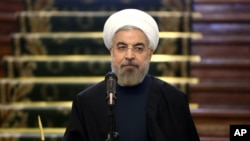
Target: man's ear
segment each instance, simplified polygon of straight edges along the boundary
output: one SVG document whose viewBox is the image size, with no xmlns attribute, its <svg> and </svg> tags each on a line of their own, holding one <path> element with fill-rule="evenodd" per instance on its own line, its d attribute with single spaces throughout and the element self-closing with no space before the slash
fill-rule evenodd
<svg viewBox="0 0 250 141">
<path fill-rule="evenodd" d="M 151 61 L 152 56 L 154 53 L 154 49 L 152 48 L 150 48 L 150 50 L 149 54 L 150 58 L 149 58 Z"/>
<path fill-rule="evenodd" d="M 150 48 L 150 55 L 152 56 L 154 53 L 154 49 L 152 48 Z"/>
<path fill-rule="evenodd" d="M 113 50 L 111 46 L 109 49 L 109 50 L 111 57 L 113 54 Z"/>
</svg>

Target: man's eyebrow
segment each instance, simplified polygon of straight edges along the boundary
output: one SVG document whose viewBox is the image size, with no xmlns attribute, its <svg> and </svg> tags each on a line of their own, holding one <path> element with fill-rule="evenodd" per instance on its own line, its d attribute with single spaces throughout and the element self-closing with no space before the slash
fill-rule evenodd
<svg viewBox="0 0 250 141">
<path fill-rule="evenodd" d="M 133 44 L 133 46 L 144 46 L 146 45 L 142 42 L 138 42 L 138 43 Z M 128 45 L 124 42 L 119 42 L 115 45 Z"/>
<path fill-rule="evenodd" d="M 145 44 L 141 42 L 134 44 L 134 46 L 145 46 Z"/>
<path fill-rule="evenodd" d="M 126 43 L 122 42 L 118 42 L 117 45 L 126 45 Z"/>
</svg>

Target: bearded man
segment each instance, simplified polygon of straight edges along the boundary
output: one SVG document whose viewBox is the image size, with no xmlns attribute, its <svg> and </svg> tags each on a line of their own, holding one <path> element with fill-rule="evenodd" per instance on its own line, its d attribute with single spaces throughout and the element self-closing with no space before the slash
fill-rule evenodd
<svg viewBox="0 0 250 141">
<path fill-rule="evenodd" d="M 199 141 L 199 137 L 196 130 L 189 108 L 187 99 L 185 94 L 173 86 L 161 80 L 156 78 L 148 73 L 151 58 L 158 45 L 159 39 L 159 31 L 157 23 L 150 15 L 143 11 L 136 9 L 124 9 L 113 14 L 108 18 L 104 25 L 103 36 L 104 43 L 111 55 L 111 69 L 116 75 L 118 79 L 116 87 L 117 97 L 116 103 L 114 107 L 114 128 L 119 134 L 118 141 Z M 64 134 L 63 141 L 106 141 L 109 130 L 108 108 L 105 100 L 106 94 L 106 86 L 104 80 L 84 90 L 77 95 L 73 102 L 69 123 Z"/>
</svg>

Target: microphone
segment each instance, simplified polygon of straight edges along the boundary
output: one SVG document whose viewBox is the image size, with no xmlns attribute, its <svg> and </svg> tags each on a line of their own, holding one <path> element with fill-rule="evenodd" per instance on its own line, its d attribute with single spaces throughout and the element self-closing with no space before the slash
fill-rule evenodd
<svg viewBox="0 0 250 141">
<path fill-rule="evenodd" d="M 107 103 L 108 105 L 113 106 L 115 104 L 116 96 L 116 91 L 117 77 L 115 73 L 114 72 L 110 72 L 106 74 L 105 79 L 106 86 L 106 90 L 107 98 L 106 96 Z"/>
</svg>

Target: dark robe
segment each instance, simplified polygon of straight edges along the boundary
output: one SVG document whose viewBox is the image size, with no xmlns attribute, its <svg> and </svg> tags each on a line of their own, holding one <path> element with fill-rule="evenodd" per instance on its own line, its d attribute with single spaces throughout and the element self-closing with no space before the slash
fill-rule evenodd
<svg viewBox="0 0 250 141">
<path fill-rule="evenodd" d="M 147 75 L 151 81 L 151 85 L 146 106 L 146 127 L 148 139 L 150 141 L 199 141 L 199 139 L 189 108 L 188 102 L 185 94 L 173 86 L 167 83 L 152 76 Z M 77 95 L 73 102 L 71 114 L 68 126 L 67 126 L 63 141 L 104 141 L 107 139 L 108 129 L 109 124 L 108 121 L 108 116 L 107 114 L 108 108 L 107 104 L 105 100 L 106 94 L 106 90 L 105 81 L 100 82 L 88 88 Z"/>
</svg>

